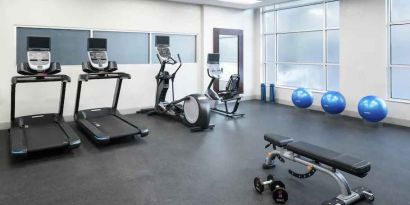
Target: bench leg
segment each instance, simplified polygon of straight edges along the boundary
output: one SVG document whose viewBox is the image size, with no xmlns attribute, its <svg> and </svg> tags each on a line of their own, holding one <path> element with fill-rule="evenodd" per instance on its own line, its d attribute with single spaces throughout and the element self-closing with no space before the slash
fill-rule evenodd
<svg viewBox="0 0 410 205">
<path fill-rule="evenodd" d="M 278 154 L 274 151 L 268 153 L 265 159 L 265 161 L 262 166 L 263 169 L 271 169 L 275 167 L 275 165 L 274 161 L 277 155 Z"/>
<path fill-rule="evenodd" d="M 336 170 L 332 170 L 321 166 L 317 164 L 313 164 L 305 160 L 295 157 L 293 161 L 309 166 L 313 166 L 317 170 L 327 174 L 331 176 L 337 183 L 339 187 L 341 194 L 333 199 L 323 202 L 322 205 L 350 205 L 365 199 L 369 201 L 373 201 L 374 197 L 372 193 L 368 188 L 362 187 L 357 188 L 352 190 L 346 179 L 343 174 Z"/>
</svg>

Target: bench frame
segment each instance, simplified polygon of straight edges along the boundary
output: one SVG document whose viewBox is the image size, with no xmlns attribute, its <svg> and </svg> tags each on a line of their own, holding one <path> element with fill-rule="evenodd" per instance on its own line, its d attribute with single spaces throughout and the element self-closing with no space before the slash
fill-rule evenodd
<svg viewBox="0 0 410 205">
<path fill-rule="evenodd" d="M 328 201 L 323 202 L 322 205 L 334 205 L 338 204 L 343 205 L 348 205 L 353 204 L 364 199 L 366 199 L 370 201 L 374 201 L 374 196 L 368 188 L 364 187 L 359 187 L 352 190 L 350 186 L 343 174 L 336 169 L 320 163 L 313 161 L 309 161 L 303 158 L 299 155 L 293 152 L 286 149 L 286 145 L 282 147 L 273 145 L 274 144 L 269 144 L 265 147 L 272 145 L 274 150 L 268 153 L 268 154 L 263 165 L 264 169 L 275 168 L 275 159 L 278 158 L 281 162 L 285 162 L 284 158 L 289 160 L 295 162 L 302 164 L 312 169 L 320 171 L 326 174 L 331 176 L 337 183 L 339 187 L 341 194 L 334 198 Z M 305 177 L 302 178 L 306 178 L 311 176 L 315 173 L 313 172 Z M 289 172 L 293 172 L 290 169 Z"/>
</svg>

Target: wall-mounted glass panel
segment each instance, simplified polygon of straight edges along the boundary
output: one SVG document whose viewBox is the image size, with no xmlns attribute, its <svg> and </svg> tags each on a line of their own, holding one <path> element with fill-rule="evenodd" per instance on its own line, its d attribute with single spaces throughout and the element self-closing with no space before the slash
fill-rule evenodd
<svg viewBox="0 0 410 205">
<path fill-rule="evenodd" d="M 340 5 L 339 1 L 335 1 L 335 2 L 326 3 L 327 10 L 326 14 L 327 13 L 326 19 L 327 23 L 327 28 L 339 28 L 339 23 L 340 15 L 339 11 L 340 9 Z"/>
<path fill-rule="evenodd" d="M 16 62 L 18 63 L 27 61 L 27 55 L 26 57 L 27 47 L 27 36 L 51 37 L 51 60 L 54 62 L 58 62 L 62 65 L 80 65 L 87 60 L 87 40 L 90 36 L 90 32 L 86 30 L 53 29 L 41 28 L 35 28 L 17 27 L 17 47 Z"/>
<path fill-rule="evenodd" d="M 266 12 L 268 13 L 264 13 L 265 30 L 264 32 L 267 33 L 274 33 L 274 29 L 275 23 L 274 14 L 276 13 L 272 12 Z"/>
<path fill-rule="evenodd" d="M 391 0 L 391 20 L 392 22 L 405 21 L 410 21 L 410 1 L 408 0 Z"/>
<path fill-rule="evenodd" d="M 399 25 L 395 26 L 391 26 L 391 64 L 395 65 L 402 64 L 410 64 L 410 25 Z"/>
<path fill-rule="evenodd" d="M 278 85 L 294 87 L 302 87 L 317 90 L 326 90 L 326 75 L 325 71 L 322 66 L 312 65 L 302 65 L 282 64 L 278 64 L 278 74 L 277 81 Z"/>
<path fill-rule="evenodd" d="M 295 8 L 291 9 L 281 10 L 277 11 L 278 32 L 290 32 L 294 31 L 317 30 L 321 30 L 323 27 L 324 10 L 322 4 L 315 5 Z"/>
<path fill-rule="evenodd" d="M 120 64 L 149 64 L 149 33 L 121 32 L 99 31 L 94 31 L 94 38 L 106 38 L 108 45 L 108 55 L 109 59 L 115 61 Z"/>
<path fill-rule="evenodd" d="M 328 66 L 327 69 L 327 74 L 328 88 L 326 89 L 333 91 L 339 91 L 340 85 L 339 67 L 340 66 Z"/>
<path fill-rule="evenodd" d="M 290 62 L 313 63 L 323 62 L 323 32 L 318 32 L 308 32 L 300 33 L 282 34 L 278 35 L 278 62 Z"/>
<path fill-rule="evenodd" d="M 337 30 L 328 30 L 327 33 L 327 39 L 328 43 L 327 45 L 328 47 L 327 52 L 328 52 L 327 56 L 328 60 L 326 60 L 330 63 L 339 63 L 339 50 L 340 50 L 339 46 L 340 42 L 339 41 L 339 31 Z"/>
<path fill-rule="evenodd" d="M 276 57 L 275 56 L 276 54 L 275 49 L 276 51 L 275 42 L 275 35 L 266 35 L 266 39 L 265 37 L 266 43 L 266 58 L 265 60 L 270 62 L 274 62 Z"/>
<path fill-rule="evenodd" d="M 161 35 L 170 36 L 170 49 L 173 56 L 177 59 L 177 54 L 180 54 L 183 63 L 196 63 L 196 36 L 194 35 L 178 35 L 158 34 L 153 34 L 152 37 L 151 42 L 152 40 L 151 47 L 151 62 L 154 63 L 159 63 L 157 58 L 156 56 L 157 52 L 155 46 L 155 36 L 157 35 Z"/>
<path fill-rule="evenodd" d="M 391 69 L 391 74 L 392 98 L 410 100 L 410 72 L 410 68 L 394 67 L 392 68 Z"/>
</svg>

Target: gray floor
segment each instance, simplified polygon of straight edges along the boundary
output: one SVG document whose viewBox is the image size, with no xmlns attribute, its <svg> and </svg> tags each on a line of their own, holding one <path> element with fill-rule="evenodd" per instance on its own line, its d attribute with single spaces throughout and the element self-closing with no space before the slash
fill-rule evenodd
<svg viewBox="0 0 410 205">
<path fill-rule="evenodd" d="M 152 132 L 147 138 L 117 143 L 106 147 L 97 147 L 84 137 L 82 146 L 77 150 L 52 156 L 38 156 L 23 162 L 13 162 L 9 160 L 7 131 L 0 131 L 0 204 L 48 204 L 71 205 L 94 204 L 104 205 L 153 204 L 273 204 L 272 199 L 268 191 L 261 195 L 254 193 L 252 182 L 255 176 L 266 177 L 267 173 L 272 173 L 286 184 L 290 196 L 289 205 L 316 205 L 335 196 L 338 190 L 336 185 L 332 179 L 322 174 L 303 180 L 293 178 L 287 174 L 287 169 L 296 165 L 291 163 L 281 164 L 273 171 L 265 171 L 260 168 L 265 155 L 263 136 L 265 132 L 272 132 L 307 141 L 339 151 L 344 151 L 368 160 L 372 163 L 372 169 L 368 177 L 362 179 L 346 175 L 352 186 L 366 185 L 375 192 L 376 200 L 373 204 L 385 205 L 390 204 L 410 204 L 410 197 L 408 193 L 410 189 L 410 129 L 393 126 L 375 127 L 363 124 L 359 119 L 328 117 L 319 112 L 296 110 L 290 107 L 266 104 L 254 101 L 241 104 L 240 110 L 247 114 L 245 119 L 227 120 L 223 116 L 214 115 L 213 122 L 217 125 L 213 131 L 197 133 L 192 133 L 180 123 L 142 115 L 132 115 L 132 119 L 150 128 Z M 298 171 L 304 170 L 299 165 Z"/>
</svg>

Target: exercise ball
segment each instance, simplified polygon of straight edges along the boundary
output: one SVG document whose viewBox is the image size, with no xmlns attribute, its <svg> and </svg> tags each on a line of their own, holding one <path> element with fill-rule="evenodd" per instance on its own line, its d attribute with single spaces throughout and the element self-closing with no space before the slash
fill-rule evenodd
<svg viewBox="0 0 410 205">
<path fill-rule="evenodd" d="M 303 88 L 299 88 L 295 90 L 292 95 L 292 101 L 296 107 L 302 108 L 306 108 L 310 107 L 313 103 L 313 97 L 312 93 L 308 90 Z"/>
<path fill-rule="evenodd" d="M 387 107 L 385 101 L 375 96 L 366 96 L 359 101 L 358 108 L 359 113 L 363 119 L 364 119 L 370 122 L 378 122 L 386 118 L 388 112 Z"/>
<path fill-rule="evenodd" d="M 344 97 L 340 92 L 332 91 L 328 91 L 328 92 L 324 94 L 321 100 L 321 104 L 324 111 L 330 114 L 339 114 L 344 111 L 344 110 L 346 106 L 346 102 Z"/>
</svg>

